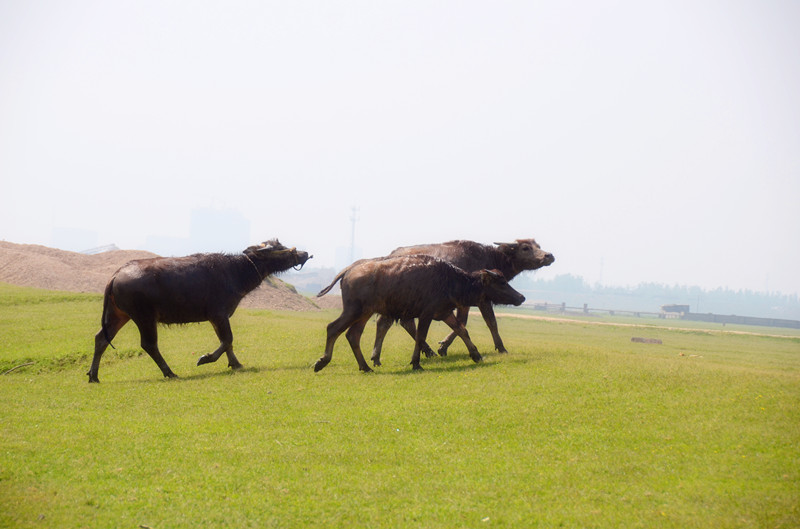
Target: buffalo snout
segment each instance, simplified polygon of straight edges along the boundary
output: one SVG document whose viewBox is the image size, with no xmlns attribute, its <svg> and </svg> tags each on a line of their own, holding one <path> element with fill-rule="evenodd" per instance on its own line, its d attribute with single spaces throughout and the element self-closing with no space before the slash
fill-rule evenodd
<svg viewBox="0 0 800 529">
<path fill-rule="evenodd" d="M 313 255 L 309 255 L 309 253 L 304 251 L 298 251 L 293 247 L 292 251 L 295 257 L 296 262 L 295 266 L 299 266 L 302 268 L 307 261 L 313 257 Z"/>
<path fill-rule="evenodd" d="M 485 295 L 492 303 L 504 305 L 509 305 L 520 306 L 525 300 L 526 297 L 510 286 L 502 274 L 495 270 L 483 270 L 480 273 L 482 283 L 484 288 Z"/>
</svg>

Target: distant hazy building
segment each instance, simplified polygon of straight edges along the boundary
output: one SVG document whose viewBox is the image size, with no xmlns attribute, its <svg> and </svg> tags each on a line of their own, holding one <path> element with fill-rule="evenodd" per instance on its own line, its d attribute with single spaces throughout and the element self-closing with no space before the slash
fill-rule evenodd
<svg viewBox="0 0 800 529">
<path fill-rule="evenodd" d="M 335 267 L 338 269 L 342 269 L 355 261 L 362 258 L 363 253 L 361 248 L 357 247 L 353 248 L 347 247 L 337 247 L 335 257 Z"/>
<path fill-rule="evenodd" d="M 252 243 L 250 239 L 250 221 L 238 210 L 228 209 L 222 210 L 209 208 L 192 209 L 190 220 L 190 232 L 188 237 L 173 237 L 154 235 L 149 235 L 145 245 L 148 250 L 164 256 L 175 256 L 203 252 L 223 252 L 238 253 Z"/>
</svg>

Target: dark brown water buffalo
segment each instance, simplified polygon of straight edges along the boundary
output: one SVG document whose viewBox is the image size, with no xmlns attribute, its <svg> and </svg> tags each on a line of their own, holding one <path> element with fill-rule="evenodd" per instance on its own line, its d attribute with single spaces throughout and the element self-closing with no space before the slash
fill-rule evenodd
<svg viewBox="0 0 800 529">
<path fill-rule="evenodd" d="M 441 243 L 396 248 L 389 256 L 413 255 L 424 254 L 443 259 L 468 272 L 486 269 L 497 269 L 509 281 L 522 272 L 548 266 L 554 262 L 554 257 L 551 253 L 543 251 L 535 239 L 518 239 L 512 243 L 495 243 L 495 247 L 471 241 L 459 240 Z M 491 332 L 496 350 L 502 353 L 507 352 L 499 333 L 492 300 L 485 298 L 477 304 Z M 382 343 L 386 333 L 393 323 L 382 316 L 378 321 L 375 345 L 372 355 L 373 364 L 379 365 Z M 452 332 L 440 343 L 439 354 L 444 356 L 458 333 Z M 457 320 L 466 326 L 470 307 L 464 306 L 457 309 Z M 414 320 L 401 321 L 402 326 L 414 337 Z M 434 354 L 426 342 L 422 347 L 429 356 Z"/>
<path fill-rule="evenodd" d="M 327 338 L 324 356 L 315 363 L 314 370 L 319 371 L 330 362 L 335 341 L 344 331 L 361 371 L 372 371 L 364 359 L 360 346 L 360 338 L 366 324 L 372 314 L 377 313 L 390 321 L 419 319 L 415 334 L 415 345 L 411 363 L 414 369 L 420 369 L 420 352 L 432 320 L 444 321 L 463 339 L 469 350 L 471 358 L 476 362 L 481 361 L 481 356 L 469 337 L 464 325 L 457 321 L 453 313 L 454 309 L 476 305 L 485 300 L 496 303 L 519 305 L 525 300 L 524 296 L 512 288 L 499 272 L 486 270 L 469 273 L 443 260 L 427 255 L 410 255 L 357 261 L 339 273 L 332 283 L 319 293 L 318 297 L 327 293 L 337 282 L 341 281 L 343 308 L 342 314 L 327 326 Z"/>
<path fill-rule="evenodd" d="M 246 248 L 242 254 L 234 255 L 215 253 L 173 258 L 157 258 L 131 261 L 117 271 L 106 286 L 100 332 L 95 335 L 95 352 L 89 372 L 89 382 L 99 382 L 98 373 L 100 359 L 113 338 L 129 320 L 133 320 L 139 329 L 142 347 L 158 365 L 165 377 L 176 377 L 157 348 L 157 324 L 179 324 L 208 321 L 212 324 L 220 341 L 220 348 L 199 358 L 198 365 L 217 361 L 224 351 L 227 355 L 229 366 L 234 369 L 242 367 L 233 352 L 233 338 L 229 320 L 244 296 L 259 286 L 268 275 L 303 265 L 311 257 L 307 252 L 285 247 L 276 239 Z"/>
</svg>

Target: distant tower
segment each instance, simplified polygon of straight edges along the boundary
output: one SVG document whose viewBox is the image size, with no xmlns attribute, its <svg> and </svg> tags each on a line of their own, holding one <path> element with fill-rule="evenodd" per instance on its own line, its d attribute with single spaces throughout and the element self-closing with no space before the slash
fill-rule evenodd
<svg viewBox="0 0 800 529">
<path fill-rule="evenodd" d="M 350 263 L 355 262 L 355 231 L 356 223 L 359 219 L 358 213 L 360 209 L 355 206 L 351 206 L 351 215 L 350 219 L 351 223 L 351 230 L 350 253 Z"/>
</svg>

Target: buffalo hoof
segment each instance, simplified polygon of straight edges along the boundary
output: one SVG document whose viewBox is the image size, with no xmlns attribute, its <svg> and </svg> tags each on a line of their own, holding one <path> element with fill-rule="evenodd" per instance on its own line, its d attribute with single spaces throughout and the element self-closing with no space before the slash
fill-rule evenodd
<svg viewBox="0 0 800 529">
<path fill-rule="evenodd" d="M 475 355 L 470 355 L 471 359 L 476 363 L 479 363 L 483 361 L 483 357 L 478 353 L 473 354 Z"/>
<path fill-rule="evenodd" d="M 438 355 L 442 357 L 446 357 L 447 356 L 447 352 L 449 345 L 445 343 L 440 343 L 440 345 L 438 349 Z"/>
<path fill-rule="evenodd" d="M 316 362 L 314 366 L 314 370 L 315 372 L 319 372 L 321 370 L 326 366 L 327 366 L 331 359 L 327 359 L 323 357 Z"/>
<path fill-rule="evenodd" d="M 177 374 L 176 374 L 170 370 L 169 372 L 164 373 L 164 377 L 167 378 L 171 379 L 175 379 L 179 378 Z"/>
<path fill-rule="evenodd" d="M 421 365 L 417 363 L 417 364 L 412 363 L 412 370 L 416 371 L 420 371 L 424 370 Z"/>
<path fill-rule="evenodd" d="M 97 374 L 87 373 L 89 377 L 88 383 L 98 383 L 100 382 Z"/>
<path fill-rule="evenodd" d="M 216 361 L 211 355 L 204 355 L 199 358 L 197 365 L 198 366 Z"/>
<path fill-rule="evenodd" d="M 503 347 L 504 348 L 497 349 L 497 352 L 501 354 L 508 354 L 508 351 Z"/>
<path fill-rule="evenodd" d="M 433 351 L 431 347 L 426 344 L 423 348 L 422 351 L 428 359 L 432 357 L 437 356 L 437 353 Z"/>
<path fill-rule="evenodd" d="M 360 367 L 359 370 L 365 373 L 370 373 L 374 371 L 366 364 L 365 365 Z"/>
<path fill-rule="evenodd" d="M 373 365 L 374 367 L 378 367 L 382 366 L 382 364 L 379 358 L 374 358 L 372 359 Z"/>
<path fill-rule="evenodd" d="M 242 369 L 244 366 L 240 363 L 237 362 L 236 364 L 230 364 L 227 366 L 234 370 Z"/>
</svg>

